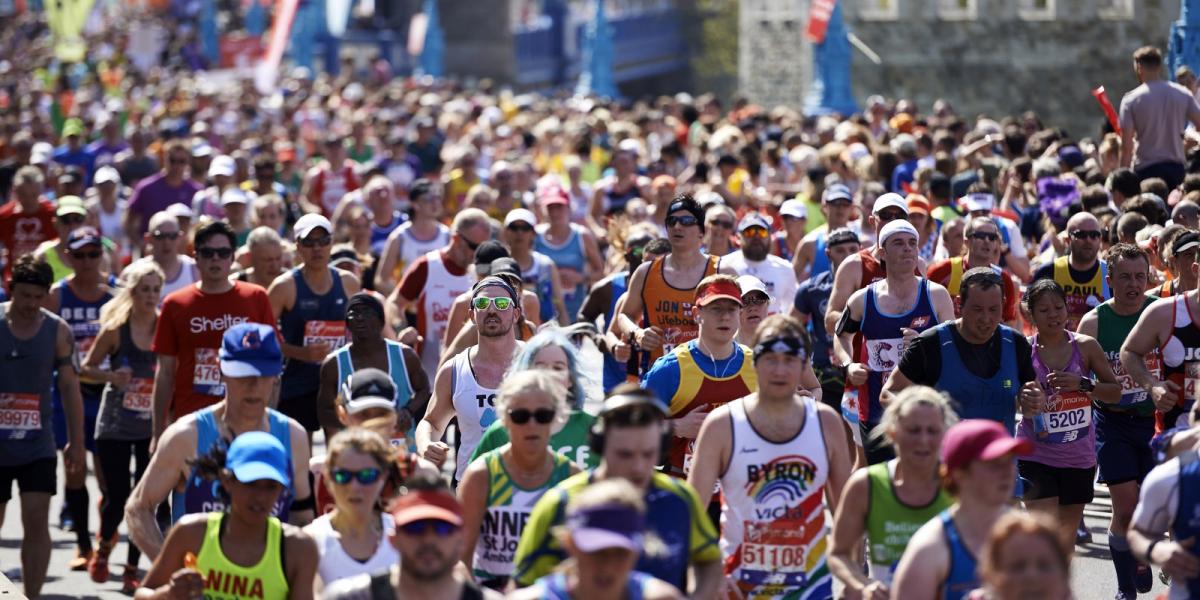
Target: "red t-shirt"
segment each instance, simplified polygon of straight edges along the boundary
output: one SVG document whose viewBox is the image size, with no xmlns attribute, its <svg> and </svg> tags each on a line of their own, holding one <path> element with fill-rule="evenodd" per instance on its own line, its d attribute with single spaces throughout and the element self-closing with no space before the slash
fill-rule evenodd
<svg viewBox="0 0 1200 600">
<path fill-rule="evenodd" d="M 177 357 L 177 362 L 170 414 L 171 421 L 220 401 L 224 396 L 224 387 L 221 383 L 219 363 L 217 356 L 225 330 L 234 325 L 246 322 L 270 324 L 274 327 L 276 322 L 266 291 L 258 285 L 236 281 L 232 290 L 221 294 L 207 294 L 200 291 L 197 285 L 191 285 L 171 293 L 164 299 L 152 347 L 154 353 Z"/>
<path fill-rule="evenodd" d="M 7 250 L 7 260 L 4 267 L 3 280 L 0 285 L 6 285 L 13 264 L 20 256 L 33 253 L 43 242 L 59 238 L 54 225 L 55 206 L 44 198 L 39 201 L 38 211 L 32 213 L 20 211 L 20 203 L 15 199 L 0 207 L 0 245 Z"/>
</svg>

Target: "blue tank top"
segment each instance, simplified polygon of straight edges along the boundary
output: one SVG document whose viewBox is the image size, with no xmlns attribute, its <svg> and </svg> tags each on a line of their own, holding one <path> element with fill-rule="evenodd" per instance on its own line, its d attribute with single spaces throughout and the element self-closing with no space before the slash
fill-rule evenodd
<svg viewBox="0 0 1200 600">
<path fill-rule="evenodd" d="M 872 425 L 877 424 L 884 412 L 879 399 L 884 384 L 891 371 L 898 367 L 904 348 L 902 328 L 910 328 L 920 332 L 937 325 L 937 318 L 929 296 L 927 279 L 921 278 L 917 298 L 912 308 L 907 313 L 892 315 L 879 310 L 876 300 L 876 290 L 881 281 L 869 284 L 864 300 L 864 311 L 861 328 L 862 336 L 862 353 L 859 361 L 866 365 L 869 372 L 866 386 L 869 402 L 860 405 L 860 421 Z M 860 387 L 860 398 L 863 391 Z M 864 407 L 867 413 L 862 413 Z"/>
<path fill-rule="evenodd" d="M 70 286 L 65 280 L 60 287 L 60 300 L 59 315 L 67 322 L 74 336 L 76 351 L 80 364 L 84 361 L 100 330 L 99 315 L 101 307 L 113 298 L 112 291 L 106 291 L 97 301 L 87 302 L 78 297 Z M 104 388 L 104 383 L 81 380 L 80 389 L 85 398 L 99 400 Z M 99 367 L 106 370 L 110 367 L 107 357 Z M 110 276 L 107 283 L 110 287 L 115 285 L 115 279 Z"/>
<path fill-rule="evenodd" d="M 346 296 L 338 271 L 330 267 L 333 284 L 330 290 L 322 296 L 314 293 L 304 280 L 300 268 L 293 269 L 292 274 L 295 284 L 295 301 L 293 307 L 282 314 L 279 320 L 281 333 L 286 343 L 299 346 L 305 344 L 306 339 L 313 343 L 320 341 L 327 342 L 339 347 L 344 346 Z M 280 397 L 285 399 L 315 394 L 319 386 L 320 364 L 291 359 L 286 359 L 282 378 Z"/>
<path fill-rule="evenodd" d="M 226 505 L 217 492 L 219 483 L 217 480 L 208 480 L 200 476 L 194 470 L 189 477 L 184 492 L 173 491 L 171 503 L 172 513 L 172 522 L 177 522 L 183 515 L 210 512 L 219 512 L 225 510 Z M 196 455 L 200 456 L 208 453 L 216 443 L 227 445 L 228 441 L 221 438 L 212 407 L 207 407 L 196 412 L 195 426 L 197 434 Z M 269 433 L 281 442 L 289 459 L 289 474 L 294 472 L 291 463 L 291 438 L 288 418 L 281 413 L 268 408 Z M 282 521 L 287 521 L 288 513 L 295 492 L 294 483 L 281 494 L 271 513 Z"/>
<path fill-rule="evenodd" d="M 1180 455 L 1179 494 L 1179 502 L 1172 525 L 1172 538 L 1178 540 L 1185 540 L 1200 533 L 1200 520 L 1193 507 L 1200 505 L 1200 461 L 1196 450 L 1191 450 Z M 1200 598 L 1200 578 L 1188 580 L 1186 584 L 1189 598 Z M 1200 556 L 1200 549 L 1193 547 L 1188 550 L 1195 555 Z"/>
<path fill-rule="evenodd" d="M 571 224 L 571 233 L 566 242 L 559 246 L 553 246 L 546 241 L 543 233 L 536 236 L 535 249 L 545 255 L 556 265 L 560 268 L 569 268 L 582 273 L 586 270 L 586 256 L 579 227 Z M 572 288 L 563 290 L 564 304 L 568 313 L 569 321 L 574 321 L 574 316 L 577 315 L 586 294 L 586 287 L 581 283 Z"/>
<path fill-rule="evenodd" d="M 826 248 L 827 233 L 819 233 L 816 238 L 816 241 L 813 260 L 810 266 L 809 278 L 814 277 L 822 273 L 830 271 L 831 267 L 828 257 L 825 252 Z"/>
<path fill-rule="evenodd" d="M 551 276 L 550 267 L 553 263 L 548 257 L 539 253 L 533 253 L 533 267 L 527 271 L 522 271 L 522 279 L 526 287 L 537 294 L 539 301 L 539 320 L 544 323 L 553 320 L 556 315 L 556 308 L 553 302 L 553 285 Z M 569 321 L 573 323 L 575 315 L 567 315 Z"/>
<path fill-rule="evenodd" d="M 371 241 L 370 245 L 372 254 L 376 256 L 381 256 L 384 246 L 389 235 L 403 223 L 406 221 L 402 213 L 397 211 L 393 213 L 391 222 L 387 226 L 379 227 L 372 219 L 371 226 Z"/>
<path fill-rule="evenodd" d="M 627 379 L 627 365 L 616 360 L 609 351 L 603 354 L 603 368 L 602 383 L 605 394 Z M 605 325 L 611 324 L 615 315 L 616 306 L 620 296 L 627 290 L 628 273 L 617 273 L 611 279 L 611 294 L 610 303 L 605 315 Z"/>
<path fill-rule="evenodd" d="M 538 579 L 534 584 L 537 588 L 540 596 L 547 600 L 571 600 L 572 597 L 567 589 L 565 573 L 559 572 Z M 649 581 L 653 579 L 651 576 L 637 571 L 631 571 L 628 577 L 624 596 L 625 600 L 641 600 L 645 594 L 645 589 Z"/>
<path fill-rule="evenodd" d="M 408 378 L 406 364 L 403 357 L 402 344 L 392 340 L 384 340 L 387 347 L 388 365 L 388 373 L 396 388 L 395 405 L 397 410 L 408 406 L 414 394 L 411 384 Z M 342 383 L 355 371 L 350 353 L 351 343 L 335 351 L 337 363 L 339 391 Z M 415 450 L 415 421 L 419 420 L 423 415 L 414 415 L 414 424 L 405 434 L 410 450 Z"/>
<path fill-rule="evenodd" d="M 1015 399 L 1019 389 L 1015 347 L 1014 342 L 1015 331 L 1003 324 L 999 326 L 1001 338 L 1001 366 L 992 377 L 985 379 L 974 374 L 967 369 L 959 354 L 954 342 L 952 330 L 955 322 L 951 321 L 937 326 L 941 355 L 942 368 L 936 388 L 949 394 L 954 401 L 960 419 L 980 418 L 993 420 L 1004 424 L 1007 431 L 1014 431 L 1016 408 Z"/>
<path fill-rule="evenodd" d="M 960 600 L 968 597 L 969 593 L 981 585 L 976 568 L 976 559 L 962 541 L 948 509 L 939 515 L 942 523 L 946 542 L 950 551 L 950 564 L 947 578 L 943 585 L 942 600 Z"/>
</svg>

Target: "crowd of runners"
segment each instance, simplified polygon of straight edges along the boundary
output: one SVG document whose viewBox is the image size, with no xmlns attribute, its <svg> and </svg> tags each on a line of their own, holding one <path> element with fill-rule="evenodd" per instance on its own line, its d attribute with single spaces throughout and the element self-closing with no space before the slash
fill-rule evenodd
<svg viewBox="0 0 1200 600">
<path fill-rule="evenodd" d="M 392 78 L 380 69 L 337 77 L 291 72 L 273 95 L 204 85 L 204 76 L 181 69 L 139 71 L 112 41 L 107 60 L 54 75 L 0 69 L 0 263 L 0 508 L 19 491 L 21 584 L 32 599 L 46 582 L 52 521 L 76 534 L 72 568 L 142 598 L 829 598 L 1068 599 L 1074 546 L 1091 541 L 1081 519 L 1098 482 L 1112 498 L 1107 545 L 1118 599 L 1149 592 L 1156 575 L 1170 582 L 1169 599 L 1200 598 L 1200 403 L 1200 135 L 1196 89 L 1166 81 L 1161 52 L 1148 46 L 1132 55 L 1139 86 L 1121 99 L 1119 121 L 1072 135 L 1030 114 L 996 119 L 872 96 L 863 113 L 842 119 L 684 94 L 641 102 L 519 95 L 488 85 Z M 62 494 L 62 514 L 50 514 L 51 496 Z"/>
</svg>

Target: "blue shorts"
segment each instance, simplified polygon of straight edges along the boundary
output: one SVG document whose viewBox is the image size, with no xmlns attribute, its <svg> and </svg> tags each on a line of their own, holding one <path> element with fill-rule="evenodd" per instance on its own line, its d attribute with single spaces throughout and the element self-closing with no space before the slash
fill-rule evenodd
<svg viewBox="0 0 1200 600">
<path fill-rule="evenodd" d="M 83 402 L 84 422 L 84 439 L 86 449 L 90 452 L 95 452 L 95 432 L 97 416 L 100 404 L 100 396 L 96 396 L 86 393 L 81 393 Z M 52 396 L 53 425 L 56 447 L 60 450 L 64 449 L 68 440 L 67 421 L 61 400 L 56 389 Z"/>
<path fill-rule="evenodd" d="M 1114 485 L 1131 481 L 1141 482 L 1151 469 L 1156 465 L 1150 443 L 1154 433 L 1155 422 L 1153 416 L 1140 417 L 1130 412 L 1117 412 L 1101 409 L 1095 409 L 1096 445 L 1099 477 L 1099 481 L 1108 485 Z"/>
</svg>

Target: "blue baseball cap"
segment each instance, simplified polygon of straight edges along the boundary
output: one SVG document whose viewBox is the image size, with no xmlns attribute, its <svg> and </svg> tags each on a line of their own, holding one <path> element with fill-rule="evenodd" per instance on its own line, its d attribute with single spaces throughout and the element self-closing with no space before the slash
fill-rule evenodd
<svg viewBox="0 0 1200 600">
<path fill-rule="evenodd" d="M 228 448 L 225 465 L 239 482 L 246 483 L 263 480 L 273 480 L 287 487 L 291 483 L 288 454 L 281 442 L 269 433 L 260 431 L 250 431 L 237 436 Z"/>
<path fill-rule="evenodd" d="M 219 353 L 221 373 L 229 377 L 278 376 L 282 371 L 282 354 L 273 326 L 247 322 L 232 326 L 224 333 Z"/>
</svg>

